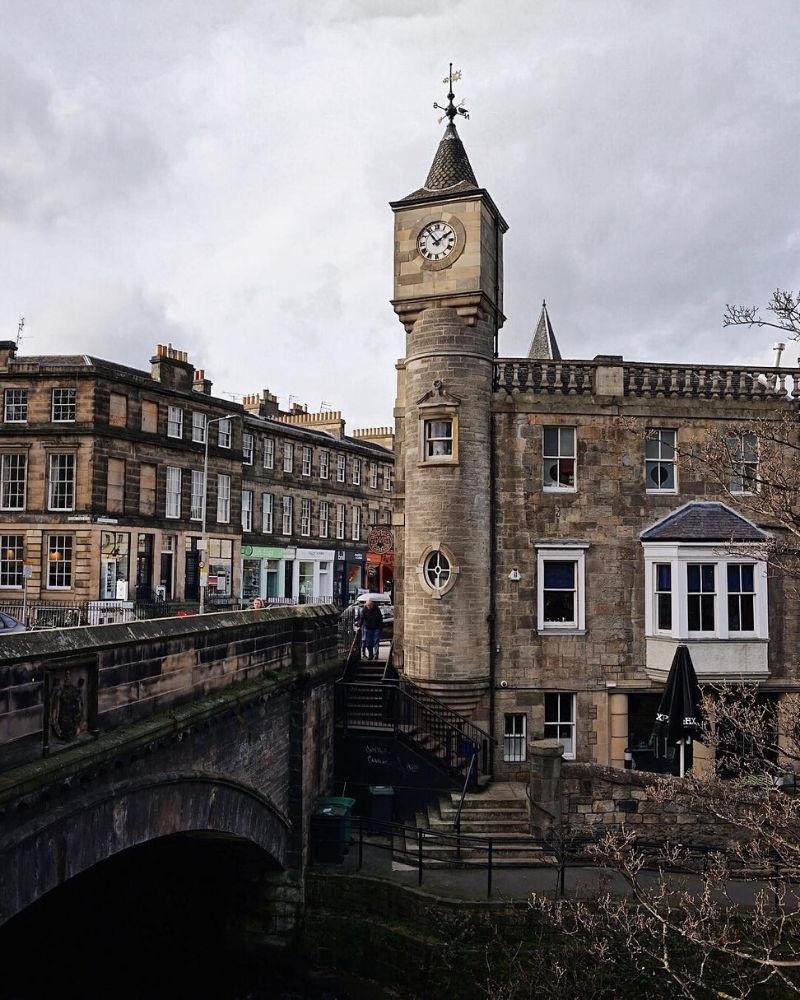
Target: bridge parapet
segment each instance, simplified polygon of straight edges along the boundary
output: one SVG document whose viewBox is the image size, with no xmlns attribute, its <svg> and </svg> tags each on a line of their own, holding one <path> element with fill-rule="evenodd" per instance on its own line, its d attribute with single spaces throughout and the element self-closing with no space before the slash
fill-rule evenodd
<svg viewBox="0 0 800 1000">
<path fill-rule="evenodd" d="M 308 605 L 165 619 L 14 634 L 0 641 L 0 771 L 40 755 L 50 753 L 121 725 L 127 725 L 228 687 L 289 670 L 298 672 L 336 659 L 336 610 L 327 606 Z"/>
<path fill-rule="evenodd" d="M 273 868 L 296 886 L 307 855 L 308 818 L 319 796 L 330 792 L 333 773 L 333 684 L 337 669 L 337 609 L 326 606 L 284 607 L 11 636 L 0 642 L 0 904 L 0 925 L 46 892 L 84 870 L 134 846 L 174 835 L 207 833 L 257 845 Z"/>
</svg>

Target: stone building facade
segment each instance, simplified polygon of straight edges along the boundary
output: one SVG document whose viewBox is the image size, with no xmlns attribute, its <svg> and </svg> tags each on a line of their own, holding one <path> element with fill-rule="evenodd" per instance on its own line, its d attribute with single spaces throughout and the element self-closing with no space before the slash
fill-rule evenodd
<svg viewBox="0 0 800 1000">
<path fill-rule="evenodd" d="M 390 591 L 393 581 L 393 556 L 391 526 L 393 484 L 393 434 L 389 428 L 367 428 L 347 436 L 341 411 L 311 413 L 296 403 L 288 413 L 279 412 L 276 399 L 266 390 L 244 398 L 247 445 L 243 467 L 242 556 L 242 595 L 246 600 L 259 596 L 271 602 L 290 600 L 299 602 L 326 601 L 345 606 L 362 587 L 377 592 Z"/>
<path fill-rule="evenodd" d="M 701 681 L 755 682 L 776 695 L 797 688 L 798 604 L 779 576 L 768 573 L 758 547 L 774 526 L 752 524 L 701 469 L 684 458 L 694 445 L 757 417 L 776 415 L 788 404 L 772 390 L 776 373 L 760 369 L 631 363 L 618 356 L 563 361 L 545 305 L 526 358 L 501 358 L 497 336 L 502 324 L 502 239 L 506 226 L 487 191 L 479 186 L 451 119 L 423 188 L 391 205 L 395 215 L 394 308 L 406 330 L 405 354 L 399 363 L 396 414 L 397 493 L 395 503 L 397 582 L 394 653 L 404 672 L 489 730 L 496 740 L 495 775 L 507 778 L 526 775 L 527 742 L 537 738 L 560 738 L 568 758 L 622 767 L 632 747 L 639 755 L 639 766 L 668 766 L 648 744 L 658 702 L 677 644 L 687 643 Z M 751 488 L 758 453 L 742 440 L 741 494 Z M 800 375 L 790 372 L 791 390 L 797 395 Z"/>
<path fill-rule="evenodd" d="M 280 547 L 284 580 L 278 596 L 286 603 L 349 594 L 348 586 L 335 587 L 336 547 L 342 555 L 340 574 L 359 588 L 373 582 L 391 586 L 391 543 L 384 556 L 367 553 L 371 525 L 389 524 L 393 463 L 391 432 L 375 427 L 346 437 L 340 414 L 334 431 L 308 413 L 283 414 L 273 396 L 263 395 L 270 411 L 212 395 L 212 383 L 178 350 L 160 344 L 147 372 L 84 355 L 17 357 L 14 342 L 0 343 L 0 602 L 13 612 L 23 601 L 58 605 L 98 602 L 94 620 L 102 620 L 102 602 L 198 601 L 203 583 L 210 603 L 230 603 L 268 594 L 266 573 L 254 590 L 251 576 L 243 577 L 243 547 L 248 559 L 256 547 Z M 346 536 L 339 539 L 334 526 L 323 540 L 319 526 L 319 496 L 323 491 L 328 503 L 346 505 Z M 287 571 L 289 549 L 317 549 L 315 585 L 310 593 L 300 587 L 300 564 Z M 281 522 L 266 532 L 262 514 L 266 488 L 272 492 L 276 513 L 287 501 L 297 513 L 285 533 Z M 309 451 L 317 473 L 324 444 L 330 447 L 332 482 L 305 473 Z M 328 550 L 330 585 L 318 585 L 322 548 Z M 315 533 L 306 534 L 301 519 L 308 504 L 315 510 Z M 267 440 L 273 444 L 274 468 L 267 467 Z M 336 481 L 339 455 L 344 459 L 345 478 Z M 205 497 L 207 551 L 202 546 Z M 370 560 L 379 560 L 370 577 Z M 208 448 L 207 482 L 203 471 Z"/>
</svg>

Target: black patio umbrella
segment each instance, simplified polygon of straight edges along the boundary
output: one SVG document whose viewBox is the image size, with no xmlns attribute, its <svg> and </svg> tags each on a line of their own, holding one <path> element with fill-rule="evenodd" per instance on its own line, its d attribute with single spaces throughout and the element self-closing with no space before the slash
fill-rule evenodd
<svg viewBox="0 0 800 1000">
<path fill-rule="evenodd" d="M 702 740 L 702 695 L 688 647 L 682 644 L 676 649 L 656 717 L 653 733 L 653 737 L 666 738 L 668 744 L 680 747 L 680 776 L 684 775 L 685 744 L 693 739 Z"/>
</svg>

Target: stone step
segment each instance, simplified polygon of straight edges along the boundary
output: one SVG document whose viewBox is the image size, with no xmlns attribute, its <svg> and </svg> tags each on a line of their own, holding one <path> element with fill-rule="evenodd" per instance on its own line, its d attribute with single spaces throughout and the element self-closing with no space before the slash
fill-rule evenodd
<svg viewBox="0 0 800 1000">
<path fill-rule="evenodd" d="M 467 820 L 462 816 L 460 826 L 462 835 L 469 835 L 473 833 L 484 834 L 488 836 L 505 833 L 523 836 L 530 833 L 528 821 L 494 819 L 485 821 L 472 819 Z M 454 821 L 439 820 L 432 818 L 429 826 L 430 830 L 445 832 L 455 832 Z"/>
<path fill-rule="evenodd" d="M 483 796 L 473 793 L 468 793 L 464 800 L 461 813 L 468 812 L 500 811 L 527 815 L 528 809 L 527 801 L 516 798 L 502 798 Z M 460 793 L 451 793 L 449 800 L 445 799 L 441 804 L 442 810 L 457 809 L 460 801 Z"/>
</svg>

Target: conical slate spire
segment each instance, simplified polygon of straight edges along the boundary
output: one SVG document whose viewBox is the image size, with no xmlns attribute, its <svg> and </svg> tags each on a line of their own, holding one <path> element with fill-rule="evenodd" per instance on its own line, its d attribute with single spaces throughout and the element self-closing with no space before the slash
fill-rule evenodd
<svg viewBox="0 0 800 1000">
<path fill-rule="evenodd" d="M 447 126 L 430 169 L 424 188 L 429 191 L 444 191 L 465 182 L 472 188 L 477 188 L 478 184 L 471 166 L 465 149 L 454 124 L 450 122 Z"/>
<path fill-rule="evenodd" d="M 561 355 L 549 317 L 545 301 L 543 301 L 540 316 L 528 352 L 528 357 L 532 360 L 561 360 Z"/>
</svg>

